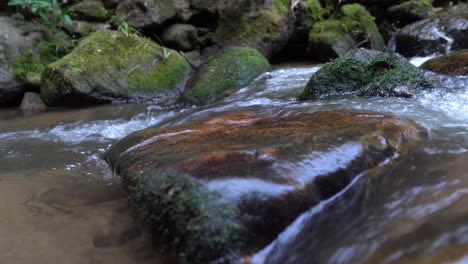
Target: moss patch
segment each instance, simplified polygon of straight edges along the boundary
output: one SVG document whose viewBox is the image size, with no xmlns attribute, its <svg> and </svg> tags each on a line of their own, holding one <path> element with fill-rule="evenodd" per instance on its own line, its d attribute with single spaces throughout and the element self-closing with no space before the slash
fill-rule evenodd
<svg viewBox="0 0 468 264">
<path fill-rule="evenodd" d="M 270 65 L 267 59 L 260 53 L 254 49 L 248 48 L 234 47 L 219 55 L 211 57 L 206 64 L 200 71 L 191 93 L 186 96 L 189 101 L 198 104 L 206 104 L 216 99 L 226 90 L 233 87 L 244 85 L 262 73 L 270 69 Z"/>
<path fill-rule="evenodd" d="M 153 42 L 135 35 L 128 36 L 116 31 L 103 31 L 94 33 L 81 42 L 75 50 L 60 60 L 49 65 L 43 75 L 42 93 L 46 102 L 53 104 L 62 97 L 74 95 L 79 95 L 105 101 L 105 97 L 120 98 L 127 98 L 148 95 L 170 91 L 174 91 L 190 70 L 190 66 L 181 55 L 174 51 L 168 58 L 164 57 L 162 47 Z"/>
<path fill-rule="evenodd" d="M 347 94 L 355 94 L 361 96 L 393 96 L 398 94 L 395 90 L 396 88 L 406 86 L 415 91 L 432 87 L 431 83 L 418 68 L 411 64 L 404 58 L 394 54 L 361 49 L 349 52 L 335 60 L 326 64 L 315 74 L 314 74 L 300 97 L 301 100 L 318 99 L 324 98 L 330 96 L 339 96 Z"/>
<path fill-rule="evenodd" d="M 331 57 L 339 56 L 356 47 L 361 42 L 368 42 L 371 49 L 379 50 L 383 50 L 385 46 L 384 41 L 374 21 L 374 17 L 360 4 L 347 4 L 342 6 L 338 14 L 332 18 L 313 23 L 312 28 L 309 34 L 309 52 L 312 53 L 316 50 L 326 55 L 324 59 Z"/>
<path fill-rule="evenodd" d="M 129 184 L 126 178 L 132 204 L 142 219 L 148 223 L 159 235 L 163 235 L 168 241 L 174 247 L 192 263 L 206 263 L 228 255 L 237 254 L 246 240 L 244 228 L 237 222 L 238 208 L 233 204 L 221 201 L 219 194 L 209 191 L 198 182 L 186 176 L 166 172 L 157 175 L 147 176 L 138 176 Z"/>
</svg>

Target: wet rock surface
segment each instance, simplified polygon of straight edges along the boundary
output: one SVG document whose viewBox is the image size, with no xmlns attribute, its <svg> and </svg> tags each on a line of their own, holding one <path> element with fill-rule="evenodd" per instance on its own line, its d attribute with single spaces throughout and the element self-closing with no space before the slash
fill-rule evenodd
<svg viewBox="0 0 468 264">
<path fill-rule="evenodd" d="M 172 128 L 149 128 L 132 134 L 112 146 L 105 155 L 105 159 L 122 178 L 124 186 L 136 210 L 159 234 L 163 233 L 187 258 L 201 262 L 220 258 L 240 250 L 250 250 L 271 240 L 300 214 L 312 206 L 342 190 L 358 175 L 370 169 L 378 168 L 381 163 L 405 152 L 412 143 L 426 138 L 426 131 L 414 123 L 388 114 L 342 110 L 291 114 L 286 116 L 264 117 L 245 112 L 227 114 Z"/>
<path fill-rule="evenodd" d="M 431 88 L 433 85 L 423 74 L 420 70 L 404 58 L 396 54 L 374 51 L 363 49 L 360 49 L 351 51 L 339 58 L 326 64 L 316 73 L 312 76 L 303 92 L 300 96 L 300 100 L 314 100 L 347 95 L 368 96 L 384 96 L 411 97 L 415 91 Z"/>
<path fill-rule="evenodd" d="M 438 16 L 425 19 L 406 26 L 399 31 L 396 39 L 397 51 L 405 56 L 420 56 L 429 55 L 435 53 L 441 53 L 443 54 L 452 50 L 468 49 L 468 13 L 466 12 L 451 12 Z"/>
<path fill-rule="evenodd" d="M 442 74 L 451 75 L 468 75 L 468 49 L 455 52 L 429 60 L 419 67 L 422 69 Z"/>
</svg>

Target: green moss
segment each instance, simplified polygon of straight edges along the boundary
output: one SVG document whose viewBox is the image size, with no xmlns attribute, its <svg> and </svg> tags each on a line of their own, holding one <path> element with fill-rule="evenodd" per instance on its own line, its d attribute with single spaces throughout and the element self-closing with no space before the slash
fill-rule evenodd
<svg viewBox="0 0 468 264">
<path fill-rule="evenodd" d="M 267 59 L 260 53 L 254 49 L 243 47 L 230 48 L 230 49 L 218 56 L 211 57 L 206 65 L 202 68 L 191 92 L 188 96 L 189 101 L 199 104 L 205 104 L 214 100 L 220 96 L 225 91 L 230 88 L 247 84 L 251 80 L 262 73 L 270 69 L 270 65 Z"/>
<path fill-rule="evenodd" d="M 346 94 L 354 94 L 362 96 L 372 96 L 377 95 L 386 96 L 395 95 L 394 89 L 403 86 L 409 86 L 415 91 L 432 87 L 429 81 L 418 68 L 414 66 L 405 59 L 395 54 L 360 49 L 349 52 L 335 60 L 324 65 L 310 80 L 300 98 L 301 100 L 318 99 L 330 96 L 338 96 Z"/>
<path fill-rule="evenodd" d="M 312 49 L 332 49 L 337 56 L 342 55 L 354 47 L 359 42 L 366 39 L 369 40 L 370 46 L 372 49 L 379 50 L 383 50 L 385 46 L 384 41 L 374 21 L 374 17 L 360 4 L 346 4 L 341 7 L 340 11 L 335 17 L 313 23 L 312 29 L 309 34 L 309 44 Z M 325 53 L 330 53 L 330 51 Z"/>
<path fill-rule="evenodd" d="M 202 184 L 186 176 L 167 172 L 156 175 L 146 176 L 139 175 L 130 184 L 129 192 L 132 204 L 142 219 L 148 223 L 159 236 L 164 236 L 172 246 L 178 249 L 179 253 L 192 263 L 206 263 L 228 255 L 236 254 L 242 246 L 246 240 L 245 231 L 236 219 L 239 211 L 236 206 L 228 202 L 223 202 L 219 194 L 207 190 Z"/>
<path fill-rule="evenodd" d="M 87 93 L 106 94 L 118 97 L 129 97 L 175 90 L 190 70 L 190 66 L 180 54 L 173 52 L 168 58 L 164 57 L 162 47 L 155 43 L 134 34 L 128 36 L 116 31 L 102 31 L 94 33 L 82 41 L 78 47 L 60 60 L 49 65 L 48 70 L 44 75 L 48 82 L 43 84 L 43 92 L 47 94 L 50 88 L 55 89 L 60 86 L 81 93 Z M 63 81 L 58 80 L 55 76 L 63 76 Z"/>
<path fill-rule="evenodd" d="M 290 0 L 273 0 L 273 6 L 275 11 L 283 17 L 285 18 L 289 17 L 290 13 Z"/>
<path fill-rule="evenodd" d="M 324 8 L 319 0 L 306 0 L 305 3 L 308 9 L 308 11 L 306 14 L 304 24 L 310 27 L 311 27 L 317 22 L 325 19 L 330 16 L 332 10 L 328 7 Z"/>
</svg>

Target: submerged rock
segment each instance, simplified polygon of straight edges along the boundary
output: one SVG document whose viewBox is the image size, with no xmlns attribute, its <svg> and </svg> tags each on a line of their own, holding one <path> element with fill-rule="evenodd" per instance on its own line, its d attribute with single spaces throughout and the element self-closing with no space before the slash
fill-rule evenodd
<svg viewBox="0 0 468 264">
<path fill-rule="evenodd" d="M 396 39 L 397 51 L 405 56 L 416 56 L 430 55 L 434 53 L 446 53 L 452 50 L 468 49 L 468 14 L 466 11 L 463 13 L 447 13 L 441 16 L 428 18 L 406 26 L 399 31 Z"/>
<path fill-rule="evenodd" d="M 69 54 L 58 61 L 48 65 L 42 75 L 41 93 L 44 101 L 49 105 L 79 104 L 108 102 L 115 99 L 127 99 L 142 96 L 153 96 L 168 93 L 176 93 L 178 86 L 182 84 L 191 68 L 184 58 L 176 52 L 166 49 L 165 53 L 162 47 L 151 41 L 132 34 L 127 36 L 120 32 L 107 30 L 94 33 L 85 39 Z"/>
<path fill-rule="evenodd" d="M 430 88 L 433 86 L 420 70 L 404 58 L 396 54 L 374 51 L 363 49 L 359 49 L 350 52 L 326 64 L 316 73 L 312 76 L 303 92 L 300 96 L 300 100 L 313 100 L 325 98 L 331 96 L 339 96 L 352 94 L 359 96 L 387 96 L 410 97 L 414 91 Z"/>
<path fill-rule="evenodd" d="M 260 53 L 254 49 L 245 47 L 233 47 L 217 55 L 210 57 L 205 65 L 203 65 L 190 82 L 193 88 L 186 91 L 184 95 L 185 99 L 193 103 L 200 104 L 205 104 L 213 101 L 221 96 L 226 90 L 246 84 L 254 78 L 270 69 L 271 67 L 267 59 Z"/>
<path fill-rule="evenodd" d="M 271 240 L 300 214 L 312 206 L 342 190 L 357 176 L 369 169 L 378 168 L 380 164 L 404 153 L 410 144 L 427 137 L 425 130 L 414 123 L 389 114 L 344 110 L 310 113 L 297 113 L 286 116 L 264 117 L 245 112 L 227 114 L 172 128 L 150 128 L 133 133 L 112 146 L 104 156 L 114 171 L 121 175 L 124 188 L 128 193 L 133 206 L 142 218 L 160 235 L 164 236 L 193 263 L 204 263 L 237 253 L 253 245 L 261 246 Z"/>
<path fill-rule="evenodd" d="M 366 46 L 372 49 L 382 51 L 385 47 L 383 39 L 374 21 L 374 17 L 362 6 L 358 4 L 346 4 L 341 7 L 338 16 L 314 23 L 309 35 L 308 53 L 312 56 L 322 60 L 326 60 L 330 58 L 335 58 L 342 55 L 351 50 L 362 46 Z"/>
<path fill-rule="evenodd" d="M 430 60 L 421 65 L 420 68 L 426 70 L 442 74 L 453 75 L 468 75 L 468 49 L 455 52 L 442 56 Z"/>
</svg>

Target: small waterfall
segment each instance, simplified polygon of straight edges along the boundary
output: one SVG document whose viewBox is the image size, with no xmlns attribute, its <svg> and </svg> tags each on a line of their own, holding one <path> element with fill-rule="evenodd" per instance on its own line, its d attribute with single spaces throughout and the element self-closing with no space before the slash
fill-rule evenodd
<svg viewBox="0 0 468 264">
<path fill-rule="evenodd" d="M 454 39 L 447 35 L 443 32 L 442 32 L 436 27 L 435 26 L 434 31 L 435 36 L 439 37 L 443 39 L 447 42 L 445 46 L 445 54 L 446 54 L 450 53 L 452 45 L 453 45 Z"/>
</svg>

